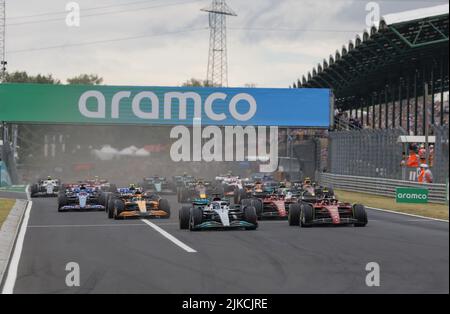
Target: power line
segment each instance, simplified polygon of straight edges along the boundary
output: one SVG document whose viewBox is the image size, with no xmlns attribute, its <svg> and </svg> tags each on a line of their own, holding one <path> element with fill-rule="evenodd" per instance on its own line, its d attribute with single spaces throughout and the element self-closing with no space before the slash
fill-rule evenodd
<svg viewBox="0 0 450 314">
<path fill-rule="evenodd" d="M 172 35 L 184 33 L 200 31 L 209 29 L 204 27 L 203 28 L 185 29 L 176 31 L 168 32 L 153 34 L 146 34 L 127 37 L 116 38 L 112 39 L 100 40 L 85 42 L 76 43 L 70 44 L 66 44 L 50 46 L 33 48 L 25 49 L 13 50 L 9 51 L 9 54 L 21 53 L 37 51 L 56 49 L 60 49 L 73 47 L 80 46 L 84 46 L 100 44 L 115 42 L 145 38 L 163 36 L 168 35 Z"/>
<path fill-rule="evenodd" d="M 119 14 L 138 11 L 152 9 L 157 8 L 168 7 L 172 6 L 188 4 L 198 2 L 205 1 L 203 0 L 192 0 L 190 1 L 180 2 L 174 3 L 154 5 L 153 6 L 137 8 L 124 10 L 123 9 L 118 11 L 107 12 L 88 14 L 84 14 L 80 17 L 85 18 L 108 15 Z M 12 26 L 25 25 L 41 23 L 53 22 L 58 21 L 62 21 L 65 19 L 63 18 L 54 18 L 52 19 L 48 19 L 33 21 L 22 22 L 8 23 L 7 25 L 8 27 Z M 66 14 L 69 12 L 65 12 Z"/>
<path fill-rule="evenodd" d="M 140 0 L 142 1 L 137 1 L 119 4 L 103 6 L 86 8 L 82 9 L 84 11 L 88 11 L 102 9 L 116 7 L 146 3 L 157 1 L 160 1 L 158 0 Z M 42 13 L 30 15 L 8 17 L 7 20 L 18 19 L 23 19 L 37 17 L 45 16 L 50 15 L 54 15 L 67 14 L 67 11 L 51 11 L 53 12 Z"/>
<path fill-rule="evenodd" d="M 261 28 L 255 27 L 257 28 L 249 27 L 229 27 L 228 29 L 232 30 L 241 31 L 257 31 L 278 32 L 315 32 L 336 33 L 351 33 L 360 32 L 360 29 L 359 31 L 353 30 L 349 30 L 327 29 L 310 29 L 304 28 L 306 29 L 286 28 Z"/>
<path fill-rule="evenodd" d="M 100 40 L 85 42 L 58 45 L 41 47 L 25 49 L 13 50 L 9 51 L 10 54 L 19 53 L 38 51 L 45 50 L 67 48 L 79 46 L 83 46 L 99 44 L 130 40 L 144 38 L 161 36 L 168 35 L 172 35 L 184 33 L 194 32 L 204 30 L 209 30 L 209 27 L 204 27 L 202 28 L 196 28 L 163 33 L 153 34 L 147 34 L 112 39 Z M 349 30 L 336 30 L 314 29 L 292 29 L 258 28 L 229 28 L 233 30 L 258 31 L 299 31 L 306 32 L 310 31 L 323 32 L 356 32 Z"/>
</svg>

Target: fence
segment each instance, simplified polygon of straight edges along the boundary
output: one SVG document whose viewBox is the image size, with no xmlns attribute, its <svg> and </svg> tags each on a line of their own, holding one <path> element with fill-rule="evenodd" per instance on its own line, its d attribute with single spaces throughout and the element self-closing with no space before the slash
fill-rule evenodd
<svg viewBox="0 0 450 314">
<path fill-rule="evenodd" d="M 433 171 L 435 182 L 445 183 L 448 178 L 449 170 L 449 129 L 448 125 L 446 126 L 439 126 L 434 128 L 434 133 L 436 137 L 435 150 L 435 161 Z"/>
<path fill-rule="evenodd" d="M 325 173 L 320 174 L 320 182 L 322 185 L 331 187 L 335 189 L 339 189 L 365 193 L 395 198 L 396 188 L 408 187 L 413 188 L 427 188 L 429 191 L 429 201 L 433 203 L 447 203 L 447 188 L 445 184 L 421 184 L 413 182 L 397 180 L 378 178 L 351 176 L 340 175 Z"/>
<path fill-rule="evenodd" d="M 403 147 L 397 142 L 400 135 L 405 135 L 404 129 L 384 129 L 380 130 L 366 129 L 365 130 L 353 131 L 331 132 L 330 135 L 329 158 L 328 172 L 335 174 L 346 175 L 370 177 L 377 177 L 393 179 L 401 179 L 402 175 L 401 164 Z"/>
<path fill-rule="evenodd" d="M 404 180 L 408 177 L 405 173 L 405 168 L 401 166 L 402 156 L 403 151 L 406 146 L 398 142 L 398 137 L 407 133 L 402 129 L 366 129 L 358 131 L 352 131 L 330 132 L 330 139 L 328 165 L 328 172 L 334 174 L 391 179 Z M 449 150 L 448 139 L 449 129 L 447 125 L 440 127 L 434 127 L 433 133 L 436 137 L 435 149 L 433 153 L 434 159 L 432 171 L 434 175 L 434 183 L 446 183 L 448 176 Z"/>
<path fill-rule="evenodd" d="M 11 182 L 9 174 L 6 168 L 6 166 L 1 160 L 0 162 L 0 187 L 4 186 L 8 186 L 11 185 Z"/>
<path fill-rule="evenodd" d="M 8 181 L 14 184 L 18 184 L 18 178 L 15 157 L 11 145 L 11 140 L 9 134 L 9 126 L 2 124 L 0 126 L 2 138 L 2 143 L 0 155 L 3 162 L 3 168 L 9 170 Z"/>
</svg>

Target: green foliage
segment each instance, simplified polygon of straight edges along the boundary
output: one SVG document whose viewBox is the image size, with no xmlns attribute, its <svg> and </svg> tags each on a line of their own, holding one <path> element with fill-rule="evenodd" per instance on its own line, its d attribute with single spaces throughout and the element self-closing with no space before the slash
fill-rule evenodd
<svg viewBox="0 0 450 314">
<path fill-rule="evenodd" d="M 191 79 L 185 82 L 182 86 L 185 87 L 213 87 L 213 84 L 210 82 L 206 80 L 202 80 L 194 78 L 191 78 Z"/>
<path fill-rule="evenodd" d="M 67 83 L 71 85 L 98 85 L 102 84 L 103 80 L 104 79 L 95 74 L 82 74 L 75 77 L 67 79 Z"/>
<path fill-rule="evenodd" d="M 60 80 L 53 78 L 52 74 L 45 75 L 39 74 L 35 76 L 29 75 L 24 71 L 18 71 L 10 73 L 6 73 L 5 78 L 5 82 L 10 83 L 25 83 L 46 84 L 61 84 Z"/>
</svg>

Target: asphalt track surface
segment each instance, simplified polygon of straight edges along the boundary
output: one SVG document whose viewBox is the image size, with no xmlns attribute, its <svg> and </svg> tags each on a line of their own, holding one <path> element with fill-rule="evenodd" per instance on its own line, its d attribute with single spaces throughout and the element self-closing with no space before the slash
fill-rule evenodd
<svg viewBox="0 0 450 314">
<path fill-rule="evenodd" d="M 304 229 L 297 227 L 289 227 L 286 221 L 262 221 L 257 231 L 217 231 L 193 232 L 180 230 L 178 226 L 178 209 L 182 206 L 176 203 L 175 197 L 168 196 L 172 209 L 172 218 L 167 220 L 150 221 L 197 252 L 190 253 L 174 243 L 150 226 L 139 220 L 116 221 L 107 219 L 105 212 L 79 212 L 57 213 L 55 198 L 34 199 L 20 259 L 14 293 L 163 293 L 200 294 L 231 293 L 255 294 L 280 293 L 449 293 L 449 223 L 368 210 L 370 224 L 365 228 L 343 227 L 320 227 Z M 381 268 L 381 287 L 366 287 L 366 265 L 370 262 L 377 262 Z M 80 265 L 81 287 L 67 287 L 65 283 L 67 272 L 65 268 L 68 262 L 76 262 Z"/>
</svg>

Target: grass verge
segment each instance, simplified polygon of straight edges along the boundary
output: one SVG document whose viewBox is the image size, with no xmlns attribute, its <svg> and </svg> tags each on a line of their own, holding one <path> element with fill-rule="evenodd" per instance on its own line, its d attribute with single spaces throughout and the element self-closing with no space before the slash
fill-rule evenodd
<svg viewBox="0 0 450 314">
<path fill-rule="evenodd" d="M 440 219 L 449 220 L 449 209 L 448 205 L 442 204 L 398 204 L 394 198 L 380 196 L 362 193 L 358 193 L 339 190 L 335 190 L 338 199 L 345 202 L 363 204 L 367 207 L 371 207 L 390 210 L 405 213 Z"/>
<path fill-rule="evenodd" d="M 14 205 L 15 204 L 15 200 L 9 199 L 0 199 L 0 227 L 6 219 L 10 211 Z"/>
</svg>

